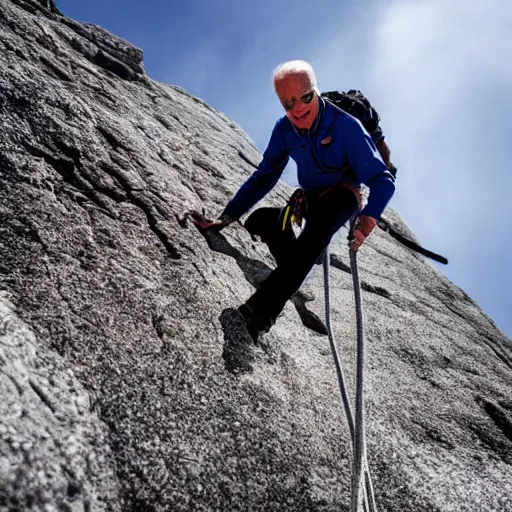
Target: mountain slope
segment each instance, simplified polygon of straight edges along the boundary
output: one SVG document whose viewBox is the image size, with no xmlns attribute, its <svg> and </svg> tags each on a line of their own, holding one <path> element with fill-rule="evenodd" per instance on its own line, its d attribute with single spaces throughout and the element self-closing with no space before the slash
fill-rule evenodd
<svg viewBox="0 0 512 512">
<path fill-rule="evenodd" d="M 258 151 L 244 132 L 225 116 L 178 87 L 154 82 L 144 72 L 141 51 L 99 27 L 75 22 L 59 14 L 51 1 L 0 0 L 0 173 L 1 384 L 4 413 L 0 421 L 0 445 L 2 449 L 0 507 L 6 510 L 44 510 L 45 504 L 58 510 L 173 511 L 203 510 L 320 511 L 348 510 L 350 481 L 350 446 L 327 339 L 304 326 L 300 318 L 323 317 L 322 285 L 318 269 L 308 282 L 309 303 L 301 295 L 288 305 L 262 346 L 239 347 L 230 323 L 230 311 L 244 301 L 274 265 L 269 253 L 237 223 L 219 234 L 202 235 L 182 214 L 191 208 L 218 213 L 260 160 Z M 512 507 L 511 471 L 512 423 L 512 345 L 475 303 L 420 256 L 407 250 L 383 232 L 374 232 L 359 254 L 368 348 L 366 372 L 369 457 L 379 510 L 499 511 Z M 331 260 L 333 317 L 349 380 L 352 384 L 355 338 L 354 304 L 343 235 L 333 243 Z M 281 206 L 292 190 L 280 184 L 264 202 Z M 391 209 L 386 214 L 404 234 L 409 229 Z"/>
</svg>

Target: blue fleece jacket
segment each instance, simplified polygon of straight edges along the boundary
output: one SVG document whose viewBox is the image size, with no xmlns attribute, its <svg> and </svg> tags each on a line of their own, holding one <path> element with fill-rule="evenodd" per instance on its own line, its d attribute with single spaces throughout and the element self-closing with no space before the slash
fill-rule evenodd
<svg viewBox="0 0 512 512">
<path fill-rule="evenodd" d="M 368 185 L 370 192 L 368 202 L 361 214 L 379 219 L 394 192 L 394 178 L 383 162 L 377 149 L 370 136 L 359 121 L 334 105 L 319 97 L 319 112 L 311 130 L 301 134 L 286 116 L 277 121 L 258 169 L 249 177 L 226 207 L 224 213 L 234 220 L 238 219 L 260 200 L 273 188 L 279 179 L 290 157 L 297 163 L 298 183 L 306 191 L 325 188 L 343 182 L 356 187 L 362 184 Z"/>
</svg>

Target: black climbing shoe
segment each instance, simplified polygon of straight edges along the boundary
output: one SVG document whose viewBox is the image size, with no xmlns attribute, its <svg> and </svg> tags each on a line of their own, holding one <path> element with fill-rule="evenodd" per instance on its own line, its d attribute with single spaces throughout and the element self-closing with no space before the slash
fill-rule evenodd
<svg viewBox="0 0 512 512">
<path fill-rule="evenodd" d="M 251 307 L 246 304 L 242 304 L 238 309 L 238 310 L 245 320 L 246 322 L 247 329 L 255 343 L 258 343 L 260 337 L 265 333 L 269 331 L 273 324 L 272 319 L 267 314 L 267 318 L 263 319 L 261 316 L 257 315 Z"/>
</svg>

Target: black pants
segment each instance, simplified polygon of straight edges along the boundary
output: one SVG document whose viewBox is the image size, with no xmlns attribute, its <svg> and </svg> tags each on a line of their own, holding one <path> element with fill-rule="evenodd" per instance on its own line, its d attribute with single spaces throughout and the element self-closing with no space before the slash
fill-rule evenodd
<svg viewBox="0 0 512 512">
<path fill-rule="evenodd" d="M 338 187 L 319 197 L 316 193 L 307 193 L 308 206 L 305 227 L 297 239 L 288 225 L 284 231 L 278 221 L 280 213 L 280 208 L 262 208 L 256 211 L 247 219 L 245 226 L 249 232 L 259 235 L 268 246 L 278 265 L 254 294 L 248 299 L 247 304 L 262 321 L 270 328 L 284 307 L 288 299 L 298 290 L 324 249 L 329 243 L 332 237 L 358 210 L 358 204 L 355 196 L 349 189 Z"/>
</svg>

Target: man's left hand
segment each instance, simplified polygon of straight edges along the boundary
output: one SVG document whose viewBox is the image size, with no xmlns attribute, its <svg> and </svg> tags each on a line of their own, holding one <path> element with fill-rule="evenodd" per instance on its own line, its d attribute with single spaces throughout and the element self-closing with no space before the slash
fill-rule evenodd
<svg viewBox="0 0 512 512">
<path fill-rule="evenodd" d="M 219 217 L 218 219 L 214 220 L 208 218 L 202 213 L 193 210 L 188 213 L 191 217 L 194 223 L 202 230 L 206 230 L 219 231 L 233 222 L 233 220 L 228 216 L 224 214 Z"/>
<path fill-rule="evenodd" d="M 362 215 L 358 220 L 353 232 L 353 237 L 349 243 L 350 249 L 354 251 L 357 251 L 375 227 L 377 224 L 377 220 L 373 217 Z"/>
</svg>

